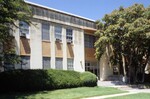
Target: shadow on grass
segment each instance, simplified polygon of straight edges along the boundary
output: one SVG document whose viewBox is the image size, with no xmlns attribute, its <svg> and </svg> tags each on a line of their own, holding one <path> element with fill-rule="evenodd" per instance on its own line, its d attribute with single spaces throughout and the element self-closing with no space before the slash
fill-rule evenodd
<svg viewBox="0 0 150 99">
<path fill-rule="evenodd" d="M 47 94 L 51 92 L 52 91 L 39 91 L 37 92 L 14 92 L 4 93 L 0 93 L 0 99 L 26 99 L 30 96 L 34 97 L 35 96 L 38 94 Z"/>
</svg>

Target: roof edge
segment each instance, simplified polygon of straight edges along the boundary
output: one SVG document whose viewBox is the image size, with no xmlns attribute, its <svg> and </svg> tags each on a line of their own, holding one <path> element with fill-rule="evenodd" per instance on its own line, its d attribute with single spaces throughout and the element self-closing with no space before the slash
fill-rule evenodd
<svg viewBox="0 0 150 99">
<path fill-rule="evenodd" d="M 28 1 L 24 0 L 25 2 L 25 3 L 37 6 L 51 10 L 53 10 L 57 12 L 62 13 L 73 16 L 84 19 L 90 21 L 95 22 L 97 20 L 94 20 L 87 18 L 77 15 L 63 11 L 52 8 L 45 6 L 35 3 Z"/>
</svg>

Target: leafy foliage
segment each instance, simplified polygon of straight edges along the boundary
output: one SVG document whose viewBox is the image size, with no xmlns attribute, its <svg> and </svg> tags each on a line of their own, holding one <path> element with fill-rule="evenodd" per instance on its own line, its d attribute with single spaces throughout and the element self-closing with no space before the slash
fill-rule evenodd
<svg viewBox="0 0 150 99">
<path fill-rule="evenodd" d="M 15 54 L 15 46 L 14 43 L 15 45 L 14 35 L 13 37 L 14 28 L 18 28 L 18 25 L 16 25 L 17 20 L 18 21 L 24 21 L 28 23 L 30 23 L 30 19 L 32 16 L 31 12 L 29 8 L 25 2 L 23 1 L 25 0 L 0 0 L 0 49 L 1 47 L 0 52 L 0 66 L 4 66 L 6 61 L 8 65 L 9 64 L 14 64 L 16 63 L 18 58 Z M 13 56 L 11 57 L 7 58 L 9 57 L 7 56 Z"/>
<path fill-rule="evenodd" d="M 113 65 L 117 65 L 120 70 L 120 74 L 122 74 L 129 77 L 130 81 L 136 83 L 134 82 L 144 81 L 143 77 L 137 75 L 140 74 L 144 75 L 144 69 L 147 63 L 148 59 L 150 55 L 150 45 L 149 47 L 150 41 L 150 11 L 150 7 L 146 8 L 144 8 L 144 6 L 140 4 L 134 4 L 133 6 L 126 8 L 121 7 L 117 10 L 115 10 L 110 14 L 106 14 L 102 20 L 103 21 L 97 21 L 97 24 L 98 30 L 95 35 L 98 35 L 99 39 L 97 40 L 95 44 L 96 50 L 96 54 L 95 54 L 97 59 L 100 59 L 102 55 L 106 52 L 106 48 L 110 49 L 111 50 L 110 52 L 112 53 L 110 58 Z"/>
</svg>

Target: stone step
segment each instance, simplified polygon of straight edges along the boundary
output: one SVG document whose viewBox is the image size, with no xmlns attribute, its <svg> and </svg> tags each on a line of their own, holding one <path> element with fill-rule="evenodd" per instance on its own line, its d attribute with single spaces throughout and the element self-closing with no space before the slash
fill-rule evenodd
<svg viewBox="0 0 150 99">
<path fill-rule="evenodd" d="M 121 81 L 98 81 L 98 86 L 107 86 L 105 87 L 109 86 L 107 87 L 112 86 L 121 85 L 125 85 L 127 84 Z"/>
<path fill-rule="evenodd" d="M 107 80 L 110 81 L 121 81 L 122 79 L 123 78 L 119 75 L 111 75 L 113 76 L 109 76 Z"/>
</svg>

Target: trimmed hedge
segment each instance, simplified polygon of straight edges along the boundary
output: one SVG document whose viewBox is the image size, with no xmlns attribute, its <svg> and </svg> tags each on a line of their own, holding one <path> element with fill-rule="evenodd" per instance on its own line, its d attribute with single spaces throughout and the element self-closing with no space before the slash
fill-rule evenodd
<svg viewBox="0 0 150 99">
<path fill-rule="evenodd" d="M 81 77 L 81 81 L 83 86 L 87 86 L 92 87 L 97 86 L 97 79 L 96 75 L 90 72 L 85 72 L 80 74 L 82 75 L 79 77 Z"/>
<path fill-rule="evenodd" d="M 71 71 L 57 70 L 49 69 L 51 70 L 17 70 L 4 72 L 0 73 L 0 92 L 17 91 L 35 91 L 46 90 L 50 90 L 66 88 L 70 88 L 84 86 L 92 86 L 90 85 L 91 83 L 93 87 L 96 84 L 92 82 L 95 81 L 93 77 L 96 77 L 92 75 L 94 74 L 88 73 L 80 73 L 75 71 Z M 89 79 L 86 78 L 85 74 L 88 74 Z"/>
</svg>

